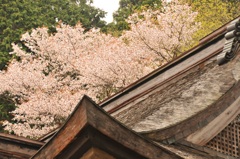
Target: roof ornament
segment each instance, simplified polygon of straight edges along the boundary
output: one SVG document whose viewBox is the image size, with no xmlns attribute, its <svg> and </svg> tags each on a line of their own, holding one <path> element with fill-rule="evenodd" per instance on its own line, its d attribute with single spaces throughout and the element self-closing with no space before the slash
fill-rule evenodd
<svg viewBox="0 0 240 159">
<path fill-rule="evenodd" d="M 225 35 L 225 42 L 224 47 L 222 53 L 219 54 L 217 58 L 217 61 L 219 65 L 225 64 L 226 63 L 234 58 L 237 52 L 237 51 L 240 47 L 240 19 L 237 19 L 233 21 L 227 26 L 227 33 Z"/>
</svg>

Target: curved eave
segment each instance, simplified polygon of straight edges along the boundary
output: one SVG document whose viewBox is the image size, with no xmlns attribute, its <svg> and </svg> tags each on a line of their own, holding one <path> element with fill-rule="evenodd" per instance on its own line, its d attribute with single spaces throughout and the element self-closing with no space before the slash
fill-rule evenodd
<svg viewBox="0 0 240 159">
<path fill-rule="evenodd" d="M 218 100 L 210 106 L 205 109 L 197 114 L 181 122 L 171 126 L 161 129 L 145 132 L 141 132 L 142 135 L 149 138 L 153 140 L 162 141 L 164 141 L 168 143 L 172 143 L 176 141 L 184 138 L 198 130 L 202 128 L 211 122 L 223 112 L 240 97 L 240 81 L 239 81 L 230 89 Z"/>
</svg>

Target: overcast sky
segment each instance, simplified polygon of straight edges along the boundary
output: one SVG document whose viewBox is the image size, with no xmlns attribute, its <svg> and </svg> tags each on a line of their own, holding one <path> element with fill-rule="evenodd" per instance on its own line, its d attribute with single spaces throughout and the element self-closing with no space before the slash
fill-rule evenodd
<svg viewBox="0 0 240 159">
<path fill-rule="evenodd" d="M 112 17 L 112 13 L 118 9 L 119 5 L 118 6 L 119 0 L 93 0 L 93 5 L 107 12 L 108 12 L 105 19 L 103 19 L 109 23 L 110 21 L 111 23 L 113 19 Z"/>
</svg>

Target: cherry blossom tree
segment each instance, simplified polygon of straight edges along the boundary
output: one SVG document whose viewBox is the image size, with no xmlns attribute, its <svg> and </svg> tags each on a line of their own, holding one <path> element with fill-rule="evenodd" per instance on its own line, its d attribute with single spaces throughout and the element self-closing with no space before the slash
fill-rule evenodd
<svg viewBox="0 0 240 159">
<path fill-rule="evenodd" d="M 114 91 L 126 86 L 152 70 L 150 63 L 156 56 L 141 51 L 133 50 L 120 40 L 109 35 L 102 34 L 97 30 L 92 30 L 85 33 L 80 23 L 74 27 L 62 24 L 60 24 L 55 35 L 48 35 L 48 28 L 38 28 L 29 33 L 24 34 L 21 39 L 30 52 L 25 51 L 21 46 L 13 45 L 13 53 L 21 59 L 13 60 L 9 65 L 7 70 L 1 72 L 0 79 L 0 84 L 1 92 L 6 90 L 12 93 L 19 104 L 17 109 L 13 111 L 15 123 L 6 122 L 5 130 L 14 131 L 15 134 L 27 137 L 27 136 L 35 138 L 40 136 L 58 127 L 66 118 L 71 112 L 84 93 L 87 94 L 97 101 L 100 97 L 99 94 L 105 96 L 111 95 Z"/>
<path fill-rule="evenodd" d="M 185 47 L 190 45 L 192 41 L 192 35 L 197 31 L 200 26 L 200 24 L 194 21 L 197 15 L 197 12 L 193 12 L 190 6 L 181 3 L 176 0 L 169 1 L 171 2 L 164 1 L 162 9 L 155 10 L 151 10 L 144 11 L 140 13 L 135 13 L 128 18 L 128 22 L 131 26 L 131 30 L 125 32 L 124 36 L 129 42 L 132 46 L 140 48 L 144 50 L 149 53 L 154 53 L 158 55 L 160 61 L 160 65 L 164 63 L 168 62 L 182 53 Z"/>
<path fill-rule="evenodd" d="M 5 122 L 5 130 L 9 131 L 21 136 L 36 138 L 60 126 L 71 112 L 84 93 L 91 97 L 96 101 L 101 100 L 145 75 L 164 62 L 168 61 L 179 54 L 183 46 L 189 43 L 191 39 L 191 35 L 195 32 L 198 26 L 194 21 L 196 14 L 191 11 L 190 7 L 178 3 L 175 1 L 164 5 L 163 10 L 159 10 L 153 11 L 149 10 L 138 14 L 134 14 L 127 20 L 131 25 L 131 30 L 124 33 L 122 37 L 118 38 L 109 35 L 103 34 L 96 28 L 86 32 L 80 23 L 73 27 L 60 23 L 55 34 L 48 34 L 48 28 L 43 27 L 35 29 L 24 34 L 21 39 L 23 46 L 13 44 L 13 52 L 18 58 L 10 62 L 8 68 L 0 73 L 0 93 L 10 92 L 17 105 L 17 109 L 12 112 L 14 122 Z"/>
</svg>

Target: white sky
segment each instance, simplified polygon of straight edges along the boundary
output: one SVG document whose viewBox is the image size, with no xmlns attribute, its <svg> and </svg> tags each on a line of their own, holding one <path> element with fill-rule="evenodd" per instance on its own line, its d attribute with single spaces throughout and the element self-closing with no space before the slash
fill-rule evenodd
<svg viewBox="0 0 240 159">
<path fill-rule="evenodd" d="M 107 12 L 108 12 L 106 16 L 106 18 L 104 18 L 105 21 L 109 23 L 110 21 L 111 23 L 113 19 L 112 14 L 112 13 L 118 9 L 119 5 L 119 0 L 93 0 L 93 5 Z"/>
</svg>

